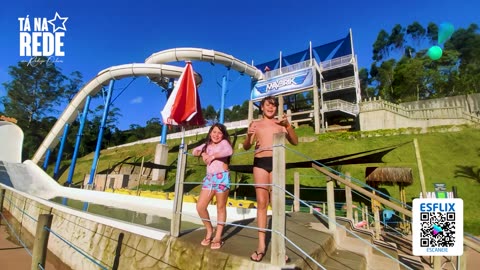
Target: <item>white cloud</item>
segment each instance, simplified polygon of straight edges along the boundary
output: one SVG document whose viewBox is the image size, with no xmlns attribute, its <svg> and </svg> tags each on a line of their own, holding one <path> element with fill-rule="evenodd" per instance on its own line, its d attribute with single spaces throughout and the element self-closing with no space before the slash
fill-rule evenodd
<svg viewBox="0 0 480 270">
<path fill-rule="evenodd" d="M 141 104 L 143 101 L 143 97 L 140 96 L 135 98 L 130 101 L 130 104 Z"/>
</svg>

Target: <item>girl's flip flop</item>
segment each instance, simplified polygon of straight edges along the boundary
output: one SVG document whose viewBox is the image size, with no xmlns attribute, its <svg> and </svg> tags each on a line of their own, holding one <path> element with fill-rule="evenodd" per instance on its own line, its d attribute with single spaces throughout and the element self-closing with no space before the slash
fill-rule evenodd
<svg viewBox="0 0 480 270">
<path fill-rule="evenodd" d="M 212 240 L 211 238 L 206 238 L 202 240 L 201 243 L 202 246 L 209 246 L 211 244 Z"/>
<path fill-rule="evenodd" d="M 211 242 L 211 249 L 219 249 L 223 246 L 224 242 L 225 241 L 221 241 L 219 242 Z"/>
</svg>

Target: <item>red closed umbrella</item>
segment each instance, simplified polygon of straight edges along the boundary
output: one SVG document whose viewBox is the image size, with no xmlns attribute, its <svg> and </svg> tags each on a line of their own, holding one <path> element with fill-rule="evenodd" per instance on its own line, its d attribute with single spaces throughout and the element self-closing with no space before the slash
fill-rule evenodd
<svg viewBox="0 0 480 270">
<path fill-rule="evenodd" d="M 200 101 L 195 80 L 194 73 L 191 62 L 187 62 L 184 70 L 167 101 L 167 102 L 164 108 L 161 112 L 163 122 L 169 125 L 194 126 L 200 126 L 205 124 L 205 121 L 203 117 Z"/>
</svg>

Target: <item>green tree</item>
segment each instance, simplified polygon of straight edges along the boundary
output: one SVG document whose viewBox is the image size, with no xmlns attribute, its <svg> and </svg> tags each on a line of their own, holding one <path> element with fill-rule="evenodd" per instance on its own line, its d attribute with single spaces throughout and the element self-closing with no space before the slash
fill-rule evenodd
<svg viewBox="0 0 480 270">
<path fill-rule="evenodd" d="M 63 74 L 60 68 L 53 63 L 47 61 L 46 57 L 37 57 L 35 63 L 23 62 L 18 62 L 16 66 L 10 66 L 7 71 L 12 80 L 2 83 L 7 93 L 0 101 L 4 108 L 4 112 L 7 116 L 16 118 L 25 135 L 24 144 L 23 157 L 29 157 L 32 155 L 48 133 L 54 123 L 50 117 L 58 114 L 58 107 L 71 99 L 74 93 L 78 91 L 82 82 L 82 75 L 78 72 L 74 72 L 68 77 Z"/>
<path fill-rule="evenodd" d="M 368 70 L 365 68 L 361 68 L 359 71 L 359 76 L 361 92 L 361 96 L 364 98 L 369 98 L 374 96 L 374 92 L 375 90 L 374 88 L 369 86 L 371 82 L 371 78 L 369 76 Z"/>
<path fill-rule="evenodd" d="M 148 138 L 160 136 L 162 128 L 161 121 L 160 123 L 160 118 L 156 117 L 154 118 L 152 118 L 146 122 L 145 133 L 145 138 Z"/>
<path fill-rule="evenodd" d="M 372 59 L 375 61 L 380 61 L 385 58 L 388 57 L 388 53 L 389 35 L 386 31 L 382 29 L 377 36 L 377 38 L 373 45 L 373 55 Z"/>
<path fill-rule="evenodd" d="M 454 91 L 453 92 L 457 94 L 463 94 L 476 93 L 480 92 L 480 76 L 477 75 L 480 73 L 480 41 L 479 28 L 477 24 L 472 24 L 466 29 L 459 29 L 454 32 L 450 40 L 446 42 L 445 49 L 452 50 L 458 52 L 459 64 L 459 72 L 452 78 Z"/>
<path fill-rule="evenodd" d="M 204 117 L 207 121 L 216 121 L 218 117 L 218 115 L 216 111 L 212 105 L 208 105 L 207 108 L 203 109 L 202 108 L 202 113 Z"/>
<path fill-rule="evenodd" d="M 395 75 L 395 66 L 396 62 L 395 59 L 389 59 L 389 60 L 382 62 L 380 66 L 376 70 L 374 78 L 378 83 L 377 86 L 377 92 L 383 99 L 393 101 L 395 95 L 393 86 L 393 82 Z"/>
<path fill-rule="evenodd" d="M 28 62 L 18 62 L 18 66 L 10 66 L 7 73 L 12 77 L 11 81 L 2 84 L 7 92 L 6 96 L 2 97 L 1 102 L 4 106 L 5 114 L 17 118 L 21 127 L 28 128 L 34 120 L 40 121 L 42 117 L 58 113 L 57 107 L 64 102 L 71 98 L 72 94 L 77 91 L 81 82 L 82 78 L 79 72 L 72 73 L 71 77 L 69 78 L 62 74 L 61 69 L 53 63 L 44 63 L 36 65 L 29 64 Z M 38 59 L 42 59 L 46 60 L 43 56 Z"/>
<path fill-rule="evenodd" d="M 478 75 L 480 71 L 480 37 L 477 24 L 472 24 L 466 29 L 457 29 L 445 44 L 442 57 L 434 62 L 426 55 L 429 47 L 437 42 L 439 27 L 432 22 L 425 28 L 416 21 L 405 28 L 396 24 L 389 35 L 384 29 L 380 31 L 373 46 L 373 57 L 376 61 L 372 64 L 369 72 L 360 71 L 362 95 L 369 94 L 365 89 L 374 88 L 373 92 L 384 99 L 394 102 L 400 102 L 480 92 L 480 79 Z M 392 52 L 401 52 L 400 56 L 392 53 Z"/>
<path fill-rule="evenodd" d="M 421 46 L 422 42 L 425 38 L 426 30 L 419 22 L 415 21 L 411 25 L 407 26 L 406 33 L 411 39 L 416 46 L 412 47 L 408 46 L 413 49 L 415 47 Z"/>
</svg>

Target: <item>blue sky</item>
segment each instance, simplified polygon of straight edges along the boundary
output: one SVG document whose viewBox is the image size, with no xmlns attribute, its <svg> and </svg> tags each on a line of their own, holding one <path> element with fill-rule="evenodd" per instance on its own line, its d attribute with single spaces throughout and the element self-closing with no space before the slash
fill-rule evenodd
<svg viewBox="0 0 480 270">
<path fill-rule="evenodd" d="M 61 17 L 67 17 L 63 51 L 65 55 L 57 65 L 67 74 L 73 71 L 79 71 L 83 74 L 85 83 L 92 79 L 98 72 L 111 66 L 136 62 L 140 63 L 155 52 L 178 47 L 194 47 L 210 49 L 230 54 L 246 62 L 262 63 L 278 57 L 280 50 L 285 56 L 307 48 L 310 41 L 317 46 L 345 37 L 352 28 L 354 47 L 360 67 L 371 67 L 372 46 L 379 31 L 383 29 L 389 32 L 397 22 L 405 27 L 416 20 L 426 27 L 428 22 L 440 23 L 449 22 L 457 28 L 465 28 L 472 23 L 480 24 L 480 4 L 475 1 L 430 1 L 377 1 L 332 1 L 328 0 L 266 1 L 252 0 L 240 1 L 149 1 L 145 0 L 129 1 L 65 1 L 39 0 L 33 1 L 17 0 L 2 4 L 0 11 L 1 46 L 0 55 L 0 83 L 10 80 L 7 68 L 26 58 L 19 55 L 19 18 L 34 17 L 53 19 L 57 11 Z M 117 82 L 114 92 L 115 106 L 120 108 L 123 115 L 119 124 L 119 129 L 127 129 L 130 124 L 144 125 L 151 117 L 159 117 L 166 100 L 165 94 L 145 78 L 137 78 L 125 91 L 121 91 L 132 79 L 123 79 Z M 199 89 L 202 106 L 213 105 L 216 109 L 220 108 L 221 88 L 218 84 L 226 73 L 226 67 L 200 62 L 193 62 L 194 69 L 202 75 L 204 82 Z M 227 107 L 242 103 L 250 97 L 250 78 L 230 70 L 228 92 L 225 103 Z M 6 94 L 4 87 L 0 85 L 0 97 Z M 185 63 L 175 63 L 181 67 Z M 98 104 L 98 99 L 91 106 Z"/>
</svg>

